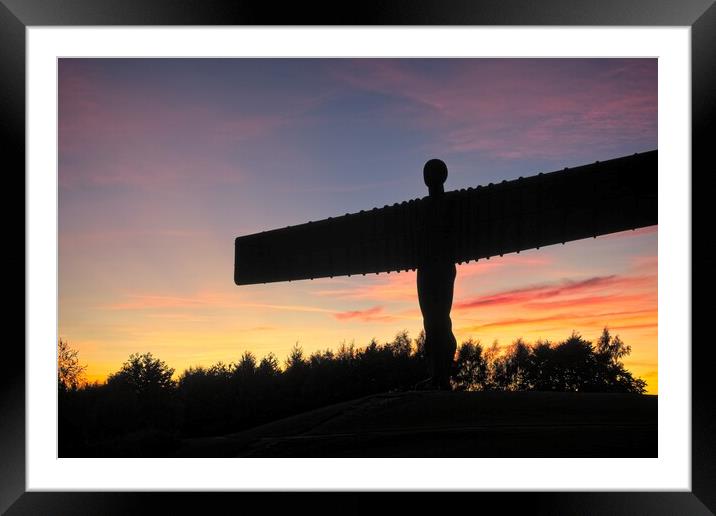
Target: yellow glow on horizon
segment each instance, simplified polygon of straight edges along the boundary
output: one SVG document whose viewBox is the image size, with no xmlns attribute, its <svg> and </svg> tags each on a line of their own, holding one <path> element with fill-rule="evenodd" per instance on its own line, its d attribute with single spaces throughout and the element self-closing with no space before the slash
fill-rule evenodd
<svg viewBox="0 0 716 516">
<path fill-rule="evenodd" d="M 239 288 L 208 276 L 205 287 L 194 290 L 161 289 L 134 291 L 113 287 L 96 298 L 65 295 L 60 298 L 60 336 L 78 350 L 89 381 L 104 381 L 110 373 L 117 371 L 131 353 L 151 352 L 180 373 L 189 367 L 236 362 L 246 350 L 260 358 L 273 352 L 281 364 L 297 342 L 307 355 L 319 350 L 338 349 L 343 341 L 363 348 L 375 337 L 380 343 L 392 340 L 397 332 L 405 330 L 415 339 L 423 326 L 418 305 L 414 272 L 396 274 L 260 285 Z M 538 340 L 563 341 L 575 330 L 594 343 L 605 325 L 633 349 L 623 360 L 628 370 L 647 381 L 647 393 L 658 394 L 657 334 L 657 256 L 646 255 L 626 256 L 626 267 L 591 269 L 582 262 L 596 252 L 608 255 L 611 249 L 635 241 L 655 245 L 655 230 L 633 233 L 631 242 L 619 235 L 596 241 L 582 241 L 565 248 L 557 247 L 458 266 L 452 315 L 453 330 L 459 343 L 473 337 L 487 347 L 496 341 L 503 347 L 520 337 L 531 344 Z M 134 283 L 143 284 L 140 276 Z"/>
<path fill-rule="evenodd" d="M 182 332 L 165 328 L 144 334 L 132 342 L 129 348 L 125 345 L 114 351 L 101 348 L 97 342 L 68 339 L 73 348 L 79 350 L 81 361 L 87 365 L 86 377 L 89 382 L 104 382 L 109 374 L 118 370 L 130 353 L 149 351 L 175 369 L 175 377 L 191 366 L 208 366 L 217 362 L 231 363 L 237 361 L 244 351 L 250 351 L 259 358 L 273 352 L 281 365 L 296 342 L 302 347 L 306 356 L 316 351 L 328 349 L 338 350 L 342 342 L 353 343 L 359 348 L 367 346 L 373 337 L 382 342 L 390 341 L 398 331 L 407 330 L 412 338 L 417 337 L 423 324 L 417 318 L 407 324 L 396 326 L 392 323 L 364 324 L 372 327 L 350 332 L 351 338 L 345 338 L 349 332 L 336 325 L 293 328 L 257 328 L 243 331 L 241 339 L 232 330 Z M 548 327 L 528 329 L 520 325 L 493 326 L 487 334 L 458 330 L 461 318 L 454 318 L 456 339 L 460 343 L 470 338 L 478 339 L 486 348 L 496 341 L 501 346 L 507 346 L 520 337 L 530 343 L 543 339 L 559 342 L 566 339 L 574 329 L 590 342 L 595 342 L 604 327 L 600 324 L 575 326 L 566 321 L 548 321 Z M 657 364 L 652 351 L 656 341 L 657 315 L 655 311 L 631 319 L 638 322 L 637 327 L 620 329 L 618 324 L 610 325 L 611 335 L 617 335 L 632 348 L 631 355 L 624 359 L 625 366 L 637 377 L 647 380 L 647 394 L 658 394 L 658 381 Z"/>
</svg>

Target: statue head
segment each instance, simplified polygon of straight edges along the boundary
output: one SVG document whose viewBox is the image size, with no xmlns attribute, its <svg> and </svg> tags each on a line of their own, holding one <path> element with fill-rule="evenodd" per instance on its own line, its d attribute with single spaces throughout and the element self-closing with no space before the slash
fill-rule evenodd
<svg viewBox="0 0 716 516">
<path fill-rule="evenodd" d="M 429 194 L 432 196 L 444 193 L 443 185 L 447 178 L 448 173 L 446 164 L 442 160 L 436 159 L 431 159 L 425 163 L 423 173 L 424 177 L 424 181 L 429 190 Z"/>
</svg>

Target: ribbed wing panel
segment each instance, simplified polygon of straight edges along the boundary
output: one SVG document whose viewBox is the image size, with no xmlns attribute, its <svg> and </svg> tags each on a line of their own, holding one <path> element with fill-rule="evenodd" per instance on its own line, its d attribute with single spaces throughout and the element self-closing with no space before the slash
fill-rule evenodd
<svg viewBox="0 0 716 516">
<path fill-rule="evenodd" d="M 240 237 L 235 240 L 235 283 L 239 285 L 415 269 L 427 260 L 449 258 L 457 263 L 657 224 L 657 150 L 602 162 L 490 185 L 445 193 L 440 199 L 422 198 L 367 211 Z"/>
</svg>

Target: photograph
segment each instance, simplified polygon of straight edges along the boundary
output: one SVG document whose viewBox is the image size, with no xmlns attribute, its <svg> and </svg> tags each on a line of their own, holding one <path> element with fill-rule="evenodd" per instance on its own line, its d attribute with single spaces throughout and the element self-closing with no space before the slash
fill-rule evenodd
<svg viewBox="0 0 716 516">
<path fill-rule="evenodd" d="M 337 457 L 658 458 L 658 346 L 658 128 L 659 62 L 658 58 L 466 58 L 242 57 L 238 58 L 64 57 L 57 58 L 57 275 L 57 446 L 59 457 Z"/>
<path fill-rule="evenodd" d="M 712 347 L 704 331 L 713 283 L 708 179 L 713 168 L 715 0 L 656 0 L 544 2 L 530 7 L 523 1 L 363 3 L 350 7 L 239 2 L 119 2 L 115 0 L 0 0 L 0 53 L 7 194 L 24 197 L 21 225 L 13 202 L 6 202 L 8 229 L 24 233 L 23 243 L 10 248 L 13 263 L 24 262 L 24 302 L 10 302 L 9 320 L 24 318 L 23 345 L 6 345 L 7 371 L 1 376 L 0 514 L 119 514 L 224 512 L 255 505 L 261 512 L 373 512 L 395 497 L 406 513 L 472 509 L 509 514 L 713 514 L 716 509 Z"/>
</svg>

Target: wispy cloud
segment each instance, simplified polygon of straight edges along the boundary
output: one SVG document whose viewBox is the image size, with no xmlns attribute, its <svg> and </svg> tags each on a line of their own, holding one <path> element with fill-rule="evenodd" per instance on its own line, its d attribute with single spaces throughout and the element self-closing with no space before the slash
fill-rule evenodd
<svg viewBox="0 0 716 516">
<path fill-rule="evenodd" d="M 283 311 L 302 312 L 316 313 L 335 314 L 335 310 L 328 309 L 324 308 L 301 305 L 287 305 L 263 303 L 240 303 L 235 306 L 244 307 L 257 308 L 275 310 Z"/>
<path fill-rule="evenodd" d="M 340 70 L 339 77 L 352 87 L 377 92 L 405 100 L 399 107 L 401 117 L 412 118 L 414 124 L 434 128 L 446 147 L 456 152 L 480 152 L 502 159 L 554 157 L 577 152 L 582 145 L 607 149 L 616 143 L 656 141 L 656 60 L 632 60 L 629 66 L 606 62 L 600 78 L 595 81 L 594 72 L 585 74 L 578 61 L 552 60 L 536 65 L 524 60 L 523 66 L 515 66 L 516 60 L 484 60 L 453 60 L 450 65 L 450 72 L 429 74 L 403 60 L 368 60 L 348 65 Z M 532 66 L 541 66 L 540 73 L 529 73 Z"/>
<path fill-rule="evenodd" d="M 657 324 L 656 311 L 652 310 L 596 313 L 560 313 L 542 316 L 522 317 L 494 320 L 480 324 L 465 326 L 458 328 L 459 333 L 476 332 L 498 328 L 502 330 L 522 331 L 526 329 L 533 330 L 544 330 L 544 323 L 557 324 L 554 328 L 559 328 L 563 331 L 571 329 L 580 330 L 608 326 L 615 329 L 640 328 L 655 328 Z M 638 323 L 629 323 L 635 320 L 643 321 Z"/>
<path fill-rule="evenodd" d="M 627 276 L 610 275 L 594 277 L 580 280 L 567 279 L 556 283 L 550 283 L 502 291 L 459 301 L 454 304 L 454 309 L 458 311 L 480 307 L 503 305 L 510 305 L 531 302 L 587 292 L 613 287 L 632 287 L 647 285 L 653 281 L 653 277 L 645 276 L 637 276 L 633 277 Z"/>
<path fill-rule="evenodd" d="M 395 274 L 382 274 L 377 276 L 371 275 L 369 282 L 362 282 L 358 284 L 351 282 L 344 282 L 345 286 L 338 288 L 328 288 L 317 290 L 311 293 L 316 296 L 337 299 L 364 300 L 374 300 L 379 302 L 396 301 L 415 302 L 417 298 L 416 271 L 406 271 Z M 553 263 L 552 258 L 545 255 L 540 256 L 520 254 L 511 254 L 497 259 L 466 263 L 458 266 L 456 282 L 469 278 L 490 274 L 500 269 L 514 267 L 528 267 L 532 269 L 539 267 L 546 267 Z"/>
<path fill-rule="evenodd" d="M 523 305 L 524 309 L 537 310 L 552 310 L 556 309 L 578 307 L 582 309 L 603 307 L 610 306 L 619 306 L 630 305 L 654 301 L 651 297 L 641 293 L 632 295 L 614 294 L 587 296 L 565 299 L 559 299 L 548 301 L 542 301 L 528 302 Z"/>
<path fill-rule="evenodd" d="M 417 298 L 416 281 L 416 273 L 413 271 L 408 271 L 397 274 L 384 274 L 376 276 L 370 283 L 364 282 L 347 286 L 342 288 L 331 288 L 314 291 L 313 294 L 317 296 L 338 299 L 365 300 L 363 299 L 386 301 L 409 301 Z"/>
<path fill-rule="evenodd" d="M 396 320 L 398 319 L 394 316 L 388 315 L 383 313 L 384 310 L 382 306 L 377 306 L 363 310 L 359 310 L 334 313 L 334 317 L 338 320 L 342 321 L 346 320 L 357 319 L 366 322 L 374 322 L 378 321 L 383 322 L 388 322 Z"/>
<path fill-rule="evenodd" d="M 128 295 L 124 301 L 109 304 L 103 307 L 110 310 L 145 310 L 175 308 L 195 308 L 203 306 L 210 306 L 216 304 L 216 302 L 212 302 L 211 298 L 170 296 L 160 295 Z"/>
<path fill-rule="evenodd" d="M 124 296 L 124 300 L 99 307 L 104 309 L 118 311 L 147 311 L 171 309 L 180 309 L 195 310 L 204 308 L 221 309 L 254 308 L 265 310 L 270 310 L 335 314 L 337 310 L 307 305 L 249 302 L 238 296 L 221 292 L 201 292 L 188 296 L 174 296 L 147 294 L 134 294 Z"/>
</svg>

